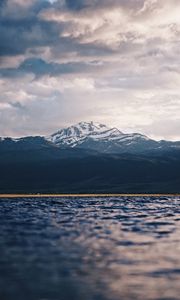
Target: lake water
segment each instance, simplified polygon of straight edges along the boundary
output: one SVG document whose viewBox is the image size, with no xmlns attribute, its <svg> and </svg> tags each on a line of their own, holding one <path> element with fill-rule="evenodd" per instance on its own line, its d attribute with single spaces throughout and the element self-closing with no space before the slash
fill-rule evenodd
<svg viewBox="0 0 180 300">
<path fill-rule="evenodd" d="M 0 199 L 0 300 L 131 300 L 135 299 L 150 300 L 165 300 L 180 299 L 180 197 L 123 197 L 101 198 L 48 198 Z"/>
</svg>

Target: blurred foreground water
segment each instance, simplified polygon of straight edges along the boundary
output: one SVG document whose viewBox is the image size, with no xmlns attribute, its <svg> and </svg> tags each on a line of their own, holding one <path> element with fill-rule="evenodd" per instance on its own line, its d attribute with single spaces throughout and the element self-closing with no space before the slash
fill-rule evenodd
<svg viewBox="0 0 180 300">
<path fill-rule="evenodd" d="M 150 300 L 171 300 L 180 300 L 180 197 L 141 197 L 85 198 L 78 197 L 74 198 L 48 198 L 0 199 L 0 300 L 131 300 L 135 299 Z"/>
</svg>

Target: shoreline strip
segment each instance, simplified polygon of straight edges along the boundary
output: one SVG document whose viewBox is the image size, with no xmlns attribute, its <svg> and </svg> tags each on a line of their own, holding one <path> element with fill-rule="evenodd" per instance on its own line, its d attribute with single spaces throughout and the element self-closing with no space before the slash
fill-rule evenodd
<svg viewBox="0 0 180 300">
<path fill-rule="evenodd" d="M 169 197 L 180 196 L 180 194 L 127 194 L 121 193 L 119 194 L 0 194 L 0 198 L 53 198 L 58 197 L 56 198 L 75 197 L 164 197 L 162 196 Z"/>
</svg>

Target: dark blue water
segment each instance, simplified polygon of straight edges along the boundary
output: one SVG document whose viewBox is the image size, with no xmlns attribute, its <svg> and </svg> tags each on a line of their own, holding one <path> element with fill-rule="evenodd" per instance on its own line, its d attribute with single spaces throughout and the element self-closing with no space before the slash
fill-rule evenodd
<svg viewBox="0 0 180 300">
<path fill-rule="evenodd" d="M 157 299 L 165 300 L 180 299 L 180 197 L 142 197 L 136 198 L 120 197 L 118 198 L 68 198 L 0 199 L 0 300 L 127 300 L 140 299 L 144 300 Z"/>
</svg>

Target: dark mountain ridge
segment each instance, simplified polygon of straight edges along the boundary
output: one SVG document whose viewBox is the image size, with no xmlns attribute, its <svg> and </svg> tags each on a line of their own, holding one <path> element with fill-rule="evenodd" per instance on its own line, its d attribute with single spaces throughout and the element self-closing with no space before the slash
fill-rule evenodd
<svg viewBox="0 0 180 300">
<path fill-rule="evenodd" d="M 127 135 L 115 128 L 108 129 L 105 125 L 89 122 L 74 126 L 47 137 L 27 137 L 18 139 L 6 138 L 0 138 L 0 166 L 1 170 L 0 183 L 0 193 L 13 193 L 18 192 L 35 193 L 39 192 L 60 193 L 180 193 L 180 142 L 154 141 L 140 134 L 135 134 Z"/>
</svg>

